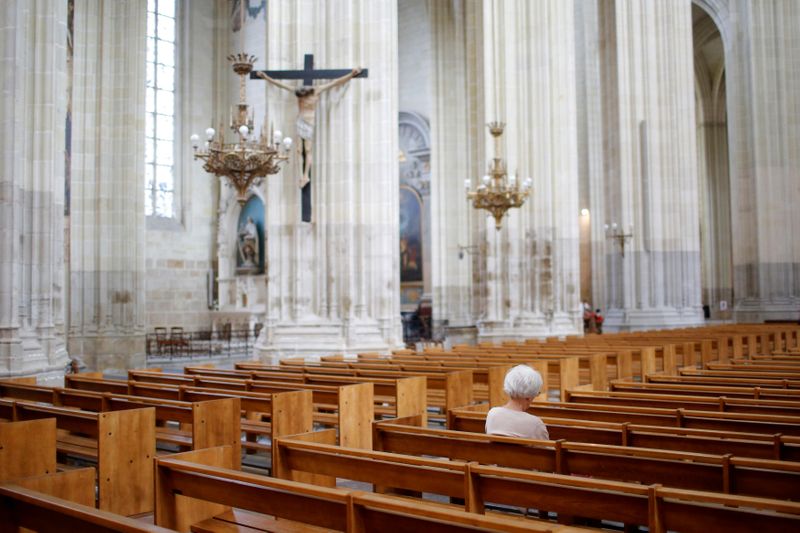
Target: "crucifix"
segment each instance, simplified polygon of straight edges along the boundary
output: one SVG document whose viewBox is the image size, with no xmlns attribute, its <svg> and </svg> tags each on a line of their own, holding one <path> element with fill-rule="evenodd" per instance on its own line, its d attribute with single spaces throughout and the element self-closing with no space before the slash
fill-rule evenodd
<svg viewBox="0 0 800 533">
<path fill-rule="evenodd" d="M 278 71 L 272 70 L 251 72 L 251 79 L 263 79 L 280 88 L 294 93 L 298 100 L 298 114 L 296 122 L 297 133 L 301 140 L 298 147 L 302 160 L 303 172 L 299 184 L 301 188 L 301 220 L 305 222 L 311 222 L 311 189 L 310 185 L 312 157 L 312 148 L 316 108 L 320 94 L 334 87 L 342 85 L 355 77 L 364 78 L 368 76 L 368 69 L 355 68 L 351 70 L 341 69 L 326 69 L 314 70 L 313 65 L 313 54 L 304 54 L 304 70 L 296 70 Z M 280 79 L 302 80 L 302 85 L 294 87 L 279 81 Z M 317 79 L 330 79 L 330 82 L 316 86 L 312 83 Z"/>
</svg>

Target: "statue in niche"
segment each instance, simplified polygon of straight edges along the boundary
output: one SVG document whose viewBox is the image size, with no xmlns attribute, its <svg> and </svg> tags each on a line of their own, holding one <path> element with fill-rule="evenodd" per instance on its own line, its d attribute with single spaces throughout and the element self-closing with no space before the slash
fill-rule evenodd
<svg viewBox="0 0 800 533">
<path fill-rule="evenodd" d="M 238 245 L 238 257 L 237 272 L 242 273 L 256 273 L 259 267 L 260 261 L 260 253 L 257 227 L 252 217 L 248 217 L 246 222 L 239 226 L 237 243 Z"/>
</svg>

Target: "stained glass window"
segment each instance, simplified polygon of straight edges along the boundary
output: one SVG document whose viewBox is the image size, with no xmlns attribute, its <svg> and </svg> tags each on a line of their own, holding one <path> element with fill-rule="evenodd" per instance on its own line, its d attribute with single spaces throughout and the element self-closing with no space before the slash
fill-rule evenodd
<svg viewBox="0 0 800 533">
<path fill-rule="evenodd" d="M 176 218 L 175 195 L 175 166 L 174 162 L 175 116 L 175 82 L 176 0 L 148 0 L 147 7 L 146 99 L 145 142 L 145 211 L 147 216 Z"/>
</svg>

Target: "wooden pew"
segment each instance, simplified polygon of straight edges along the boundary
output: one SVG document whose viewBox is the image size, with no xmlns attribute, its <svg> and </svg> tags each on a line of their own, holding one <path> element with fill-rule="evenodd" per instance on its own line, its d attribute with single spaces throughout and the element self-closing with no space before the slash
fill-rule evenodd
<svg viewBox="0 0 800 533">
<path fill-rule="evenodd" d="M 150 398 L 105 392 L 85 391 L 15 383 L 0 381 L 0 397 L 42 403 L 48 403 L 54 406 L 72 407 L 98 413 L 151 407 L 155 409 L 155 420 L 162 424 L 156 428 L 156 440 L 189 449 L 193 449 L 227 444 L 238 445 L 241 433 L 240 422 L 232 414 L 240 412 L 239 399 L 211 397 L 201 398 L 188 398 L 184 401 L 159 398 Z M 72 439 L 62 436 L 62 449 L 92 459 L 96 459 L 96 443 L 92 442 L 84 450 L 80 439 Z M 189 431 L 176 430 L 165 426 L 167 422 L 176 422 L 189 427 Z"/>
<path fill-rule="evenodd" d="M 366 362 L 348 360 L 324 361 L 317 363 L 283 360 L 280 367 L 268 367 L 255 363 L 237 363 L 237 368 L 255 370 L 259 369 L 274 371 L 281 370 L 318 374 L 334 372 L 342 374 L 350 372 L 360 376 L 383 376 L 393 373 L 400 375 L 423 375 L 430 378 L 438 374 L 445 374 L 455 371 L 471 371 L 473 375 L 473 397 L 446 403 L 445 408 L 460 403 L 464 405 L 465 400 L 482 402 L 487 401 L 493 405 L 501 404 L 503 377 L 512 364 L 528 364 L 539 371 L 544 381 L 541 395 L 537 400 L 546 401 L 551 382 L 556 385 L 561 396 L 566 389 L 579 385 L 582 365 L 588 373 L 591 369 L 591 379 L 599 387 L 603 387 L 606 379 L 606 368 L 602 366 L 602 373 L 591 364 L 592 355 L 584 357 L 559 356 L 535 359 L 525 357 L 512 359 L 508 357 L 476 360 L 469 361 L 462 358 L 441 359 L 437 356 L 413 362 L 406 359 L 397 361 L 393 358 L 370 359 Z"/>
<path fill-rule="evenodd" d="M 800 460 L 800 438 L 777 434 L 734 433 L 709 430 L 651 426 L 623 423 L 600 422 L 551 418 L 544 418 L 551 440 L 557 441 L 561 440 L 586 443 L 690 452 L 719 455 L 731 454 L 744 457 L 779 460 L 796 461 Z M 425 427 L 416 416 L 386 421 L 388 428 L 395 430 L 397 425 L 408 425 L 418 427 Z M 381 443 L 389 430 L 382 429 L 380 435 L 376 432 L 385 425 L 376 423 L 373 427 L 373 445 L 375 450 L 383 450 Z M 477 434 L 483 435 L 478 423 L 470 430 Z M 469 422 L 479 422 L 477 419 Z"/>
<path fill-rule="evenodd" d="M 385 530 L 390 531 L 473 531 L 477 529 L 489 531 L 566 531 L 560 527 L 531 520 L 516 520 L 498 516 L 480 516 L 430 503 L 405 501 L 400 499 L 332 488 L 321 487 L 280 479 L 272 479 L 231 470 L 232 454 L 225 447 L 190 452 L 156 460 L 156 524 L 185 532 L 194 525 L 196 531 L 214 527 L 215 516 L 234 523 L 241 517 L 263 530 L 273 530 L 280 525 L 292 531 L 304 530 L 310 526 L 340 531 L 356 532 Z M 243 516 L 241 508 L 261 515 Z"/>
<path fill-rule="evenodd" d="M 759 433 L 772 435 L 778 433 L 800 437 L 800 420 L 793 416 L 765 415 L 745 413 L 734 413 L 697 410 L 615 406 L 591 404 L 551 403 L 532 403 L 528 412 L 543 418 L 558 418 L 621 423 L 628 422 L 634 424 L 702 429 L 742 433 Z M 450 410 L 448 417 L 448 429 L 483 432 L 488 407 L 486 404 Z"/>
<path fill-rule="evenodd" d="M 755 387 L 781 389 L 800 389 L 800 380 L 776 379 L 770 379 L 750 377 L 741 377 L 719 376 L 695 374 L 691 375 L 685 374 L 678 376 L 668 376 L 656 374 L 652 374 L 647 377 L 647 383 L 677 383 L 685 385 L 731 386 Z"/>
<path fill-rule="evenodd" d="M 439 407 L 445 410 L 459 406 L 471 404 L 474 399 L 472 372 L 468 370 L 451 370 L 444 372 L 415 373 L 387 370 L 362 370 L 343 368 L 313 367 L 269 367 L 254 363 L 237 363 L 237 370 L 231 371 L 189 367 L 186 370 L 194 375 L 216 376 L 223 377 L 237 376 L 246 377 L 256 381 L 302 380 L 305 384 L 338 384 L 371 382 L 385 384 L 405 378 L 413 378 L 422 377 L 426 378 L 427 406 Z"/>
<path fill-rule="evenodd" d="M 90 532 L 112 514 L 94 510 L 96 490 L 98 483 L 96 469 L 92 467 L 57 472 L 56 418 L 43 418 L 24 421 L 0 423 L 0 484 L 0 531 L 16 531 L 20 527 L 53 531 L 56 525 L 61 531 L 75 515 L 58 516 L 66 509 L 82 508 L 79 515 L 88 518 L 87 528 Z M 119 452 L 120 458 L 116 465 L 121 467 L 119 476 L 127 475 L 124 466 L 127 458 L 124 450 L 111 450 L 112 454 Z M 118 517 L 119 522 L 112 521 L 108 523 L 122 527 L 133 523 Z M 104 488 L 108 486 L 101 477 L 99 486 L 102 490 L 101 499 L 109 496 Z M 120 510 L 120 504 L 111 501 L 111 506 L 104 506 L 113 510 Z M 117 492 L 114 497 L 136 497 L 136 494 L 124 494 Z M 147 473 L 152 469 L 152 463 L 142 465 Z M 103 430 L 115 430 L 110 424 L 104 424 Z M 119 444 L 118 440 L 108 439 L 108 443 Z M 101 475 L 109 473 L 107 467 Z M 140 489 L 145 487 L 139 486 L 133 489 Z"/>
<path fill-rule="evenodd" d="M 560 441 L 541 441 L 417 427 L 392 423 L 375 423 L 375 447 L 381 451 L 418 456 L 437 456 L 446 458 L 563 474 L 571 474 L 618 481 L 636 481 L 644 484 L 657 483 L 680 489 L 718 491 L 759 497 L 795 499 L 787 488 L 800 480 L 800 466 L 794 463 L 738 457 L 728 453 L 716 455 L 678 451 Z M 767 479 L 774 475 L 774 481 Z"/>
<path fill-rule="evenodd" d="M 44 492 L 50 490 L 56 493 L 61 492 L 65 484 L 74 485 L 74 473 L 66 472 L 61 475 L 51 477 L 47 480 L 30 480 L 22 484 L 37 486 L 34 490 L 15 484 L 0 485 L 0 533 L 16 532 L 22 528 L 35 531 L 56 531 L 91 533 L 140 533 L 168 533 L 169 530 L 103 510 L 96 509 L 91 505 L 57 497 Z M 83 486 L 91 489 L 91 502 L 94 498 L 93 485 L 94 481 L 92 472 L 91 486 L 84 481 Z M 45 483 L 50 483 L 50 488 L 41 487 Z M 57 480 L 70 479 L 69 483 Z"/>
<path fill-rule="evenodd" d="M 298 396 L 291 392 L 273 394 L 234 389 L 216 389 L 159 383 L 157 373 L 153 372 L 153 381 L 140 382 L 136 381 L 124 382 L 126 390 L 136 395 L 166 399 L 181 399 L 187 401 L 208 401 L 212 399 L 233 398 L 240 402 L 243 412 L 258 414 L 255 420 L 247 420 L 241 423 L 243 431 L 257 435 L 267 435 L 270 439 L 276 436 L 276 425 L 273 420 L 277 412 L 284 413 L 286 418 L 291 414 L 289 410 L 297 410 L 299 421 L 309 417 L 309 424 L 313 424 L 315 418 L 337 426 L 342 443 L 351 446 L 371 447 L 369 427 L 374 417 L 373 385 L 369 382 L 338 387 L 329 391 L 337 402 L 335 415 L 322 417 L 314 415 L 312 399 L 313 391 L 299 390 L 303 395 Z M 115 380 L 69 379 L 67 385 L 95 390 L 120 388 L 120 383 Z M 412 389 L 411 385 L 421 385 L 420 381 L 408 382 L 408 396 L 422 394 L 422 388 Z M 246 448 L 267 450 L 270 448 L 250 441 L 243 444 Z M 414 406 L 415 398 L 403 396 L 402 401 L 405 406 Z M 172 384 L 175 374 L 164 374 L 165 381 Z M 262 415 L 270 419 L 270 424 L 263 424 L 258 421 Z M 275 403 L 278 396 L 283 398 L 280 409 L 276 410 Z M 284 420 L 279 427 L 294 427 Z M 307 394 L 308 401 L 295 399 Z M 285 406 L 296 402 L 302 402 L 291 408 Z M 409 407 L 407 412 L 416 412 Z"/>
<path fill-rule="evenodd" d="M 794 389 L 781 389 L 743 386 L 709 385 L 701 385 L 687 384 L 676 381 L 657 383 L 653 382 L 645 383 L 639 383 L 624 381 L 612 381 L 611 386 L 611 391 L 631 392 L 643 392 L 653 394 L 684 394 L 701 395 L 718 397 L 722 396 L 729 397 L 737 397 L 759 399 L 780 399 L 800 401 L 800 390 Z"/>
<path fill-rule="evenodd" d="M 86 435 L 95 445 L 94 454 L 97 464 L 99 508 L 124 515 L 132 515 L 152 511 L 153 495 L 152 461 L 155 454 L 155 414 L 153 408 L 123 410 L 114 412 L 92 413 L 61 407 L 51 407 L 20 401 L 0 400 L 0 417 L 14 422 L 54 418 L 58 429 Z M 92 455 L 89 446 L 66 445 L 61 443 L 58 450 L 74 452 L 85 456 Z"/>
<path fill-rule="evenodd" d="M 486 502 L 554 511 L 562 515 L 574 515 L 597 520 L 610 520 L 631 525 L 644 525 L 655 531 L 684 529 L 692 516 L 692 531 L 713 528 L 714 524 L 742 524 L 767 528 L 797 527 L 800 523 L 800 504 L 778 500 L 663 488 L 659 484 L 645 485 L 583 478 L 467 463 L 413 457 L 387 453 L 352 450 L 312 441 L 322 439 L 325 431 L 299 438 L 280 438 L 276 443 L 282 463 L 275 471 L 286 477 L 300 472 L 317 475 L 321 484 L 330 484 L 333 477 L 343 477 L 387 487 L 430 492 L 464 498 L 467 511 L 484 513 Z"/>
<path fill-rule="evenodd" d="M 682 408 L 700 410 L 717 410 L 721 412 L 731 412 L 761 414 L 770 414 L 788 416 L 800 416 L 800 401 L 735 398 L 690 395 L 688 391 L 684 394 L 649 394 L 641 392 L 572 391 L 568 391 L 566 402 L 612 405 L 649 407 Z"/>
</svg>

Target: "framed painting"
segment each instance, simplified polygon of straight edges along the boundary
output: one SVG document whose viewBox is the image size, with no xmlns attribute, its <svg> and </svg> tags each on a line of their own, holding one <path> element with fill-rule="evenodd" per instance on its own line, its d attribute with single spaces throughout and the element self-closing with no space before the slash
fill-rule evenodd
<svg viewBox="0 0 800 533">
<path fill-rule="evenodd" d="M 422 235 L 422 199 L 417 191 L 406 185 L 400 185 L 400 275 L 401 283 L 416 282 L 423 282 Z"/>
</svg>

